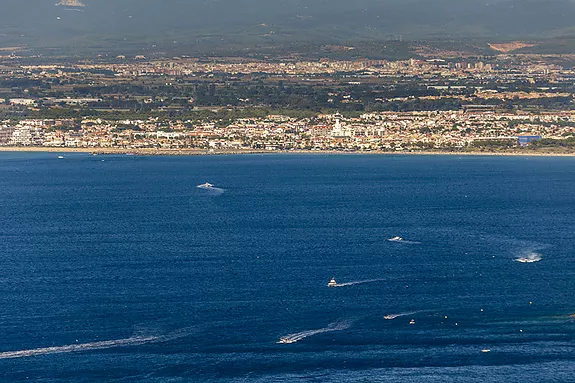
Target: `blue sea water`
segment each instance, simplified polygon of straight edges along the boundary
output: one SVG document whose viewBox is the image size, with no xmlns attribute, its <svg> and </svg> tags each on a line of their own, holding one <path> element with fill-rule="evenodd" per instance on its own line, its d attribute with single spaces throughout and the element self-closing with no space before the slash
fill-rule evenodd
<svg viewBox="0 0 575 383">
<path fill-rule="evenodd" d="M 61 160 L 54 153 L 0 153 L 0 382 L 476 382 L 575 382 L 575 158 L 341 155 L 259 155 L 184 157 L 96 156 L 68 153 Z M 213 183 L 217 189 L 195 188 L 203 182 Z M 406 238 L 406 243 L 386 241 L 395 236 Z M 341 286 L 326 287 L 333 276 Z"/>
</svg>

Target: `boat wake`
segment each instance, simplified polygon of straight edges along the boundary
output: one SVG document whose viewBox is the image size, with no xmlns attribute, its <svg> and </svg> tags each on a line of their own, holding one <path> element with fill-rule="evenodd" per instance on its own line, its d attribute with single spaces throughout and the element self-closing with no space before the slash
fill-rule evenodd
<svg viewBox="0 0 575 383">
<path fill-rule="evenodd" d="M 223 194 L 225 190 L 221 188 L 215 187 L 215 186 L 211 184 L 206 182 L 206 183 L 196 186 L 196 188 L 200 189 L 212 195 L 219 195 Z"/>
<path fill-rule="evenodd" d="M 354 281 L 342 283 L 337 283 L 334 285 L 331 286 L 333 287 L 341 287 L 357 285 L 361 284 L 370 283 L 376 282 L 383 281 L 383 279 L 370 279 L 368 280 L 364 280 Z"/>
<path fill-rule="evenodd" d="M 542 255 L 533 251 L 525 256 L 516 258 L 515 260 L 516 262 L 525 263 L 531 263 L 538 262 L 542 260 Z"/>
<path fill-rule="evenodd" d="M 387 239 L 388 242 L 400 243 L 405 244 L 421 244 L 421 242 L 407 240 L 398 236 L 395 237 Z"/>
<path fill-rule="evenodd" d="M 343 321 L 331 323 L 327 327 L 319 329 L 312 330 L 308 330 L 296 333 L 286 335 L 281 337 L 277 343 L 282 344 L 288 344 L 295 343 L 305 338 L 315 335 L 323 333 L 346 330 L 354 323 L 350 320 L 346 320 L 348 321 Z"/>
<path fill-rule="evenodd" d="M 134 346 L 156 342 L 162 340 L 162 337 L 154 336 L 135 336 L 130 338 L 86 343 L 81 343 L 62 346 L 49 347 L 14 351 L 0 352 L 0 359 L 7 359 L 27 357 L 42 355 L 67 353 L 94 350 L 98 350 L 121 347 Z"/>
<path fill-rule="evenodd" d="M 541 261 L 544 258 L 540 252 L 553 246 L 549 244 L 535 242 L 515 240 L 509 241 L 516 247 L 512 252 L 515 262 L 526 263 L 532 263 Z"/>
<path fill-rule="evenodd" d="M 176 339 L 188 336 L 198 331 L 198 327 L 188 327 L 179 329 L 164 335 L 135 335 L 129 338 L 83 343 L 77 343 L 68 345 L 38 348 L 14 351 L 10 351 L 0 352 L 0 359 L 10 359 L 36 356 L 54 354 L 60 354 L 116 348 L 163 342 L 167 342 Z"/>
<path fill-rule="evenodd" d="M 388 320 L 392 320 L 401 317 L 415 314 L 421 312 L 419 311 L 411 311 L 413 312 L 408 312 L 389 314 L 384 316 L 384 319 Z"/>
</svg>

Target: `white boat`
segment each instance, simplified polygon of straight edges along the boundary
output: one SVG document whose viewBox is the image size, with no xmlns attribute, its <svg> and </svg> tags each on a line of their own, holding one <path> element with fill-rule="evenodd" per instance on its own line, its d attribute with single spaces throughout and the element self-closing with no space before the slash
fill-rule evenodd
<svg viewBox="0 0 575 383">
<path fill-rule="evenodd" d="M 204 188 L 202 189 L 210 188 L 214 187 L 214 185 L 207 182 L 206 183 L 198 185 L 197 188 Z"/>
<path fill-rule="evenodd" d="M 392 238 L 387 239 L 389 240 L 387 241 L 396 242 L 401 242 L 405 240 L 402 237 L 396 236 Z"/>
<path fill-rule="evenodd" d="M 491 351 L 490 349 L 482 349 L 481 352 L 483 353 L 487 353 Z"/>
<path fill-rule="evenodd" d="M 60 156 L 59 154 L 58 159 L 62 159 L 65 157 L 61 155 Z"/>
<path fill-rule="evenodd" d="M 337 286 L 337 282 L 336 282 L 335 278 L 332 278 L 327 285 L 329 287 L 335 287 Z"/>
</svg>

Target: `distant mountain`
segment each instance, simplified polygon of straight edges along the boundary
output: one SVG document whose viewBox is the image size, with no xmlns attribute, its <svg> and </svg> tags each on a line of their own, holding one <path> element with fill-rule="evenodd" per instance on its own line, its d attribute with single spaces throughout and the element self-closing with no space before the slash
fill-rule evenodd
<svg viewBox="0 0 575 383">
<path fill-rule="evenodd" d="M 90 50 L 102 51 L 159 46 L 229 45 L 252 47 L 300 43 L 335 44 L 383 40 L 488 38 L 501 40 L 512 39 L 537 39 L 575 34 L 575 2 L 570 0 L 313 0 L 85 0 L 61 0 L 56 7 L 55 0 L 2 0 L 0 16 L 0 46 L 25 46 L 39 48 L 54 48 L 83 51 Z"/>
<path fill-rule="evenodd" d="M 56 6 L 78 7 L 85 7 L 85 5 L 81 2 L 78 0 L 61 0 Z"/>
</svg>

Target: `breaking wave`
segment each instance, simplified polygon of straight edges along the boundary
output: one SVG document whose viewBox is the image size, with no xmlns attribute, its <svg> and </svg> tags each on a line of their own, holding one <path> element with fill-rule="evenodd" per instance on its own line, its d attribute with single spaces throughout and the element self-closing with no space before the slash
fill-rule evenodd
<svg viewBox="0 0 575 383">
<path fill-rule="evenodd" d="M 348 321 L 343 321 L 331 323 L 327 327 L 319 329 L 309 330 L 304 331 L 296 333 L 286 335 L 281 337 L 277 343 L 286 344 L 295 343 L 305 338 L 315 335 L 323 333 L 346 330 L 354 323 L 350 320 L 346 320 Z"/>
</svg>

